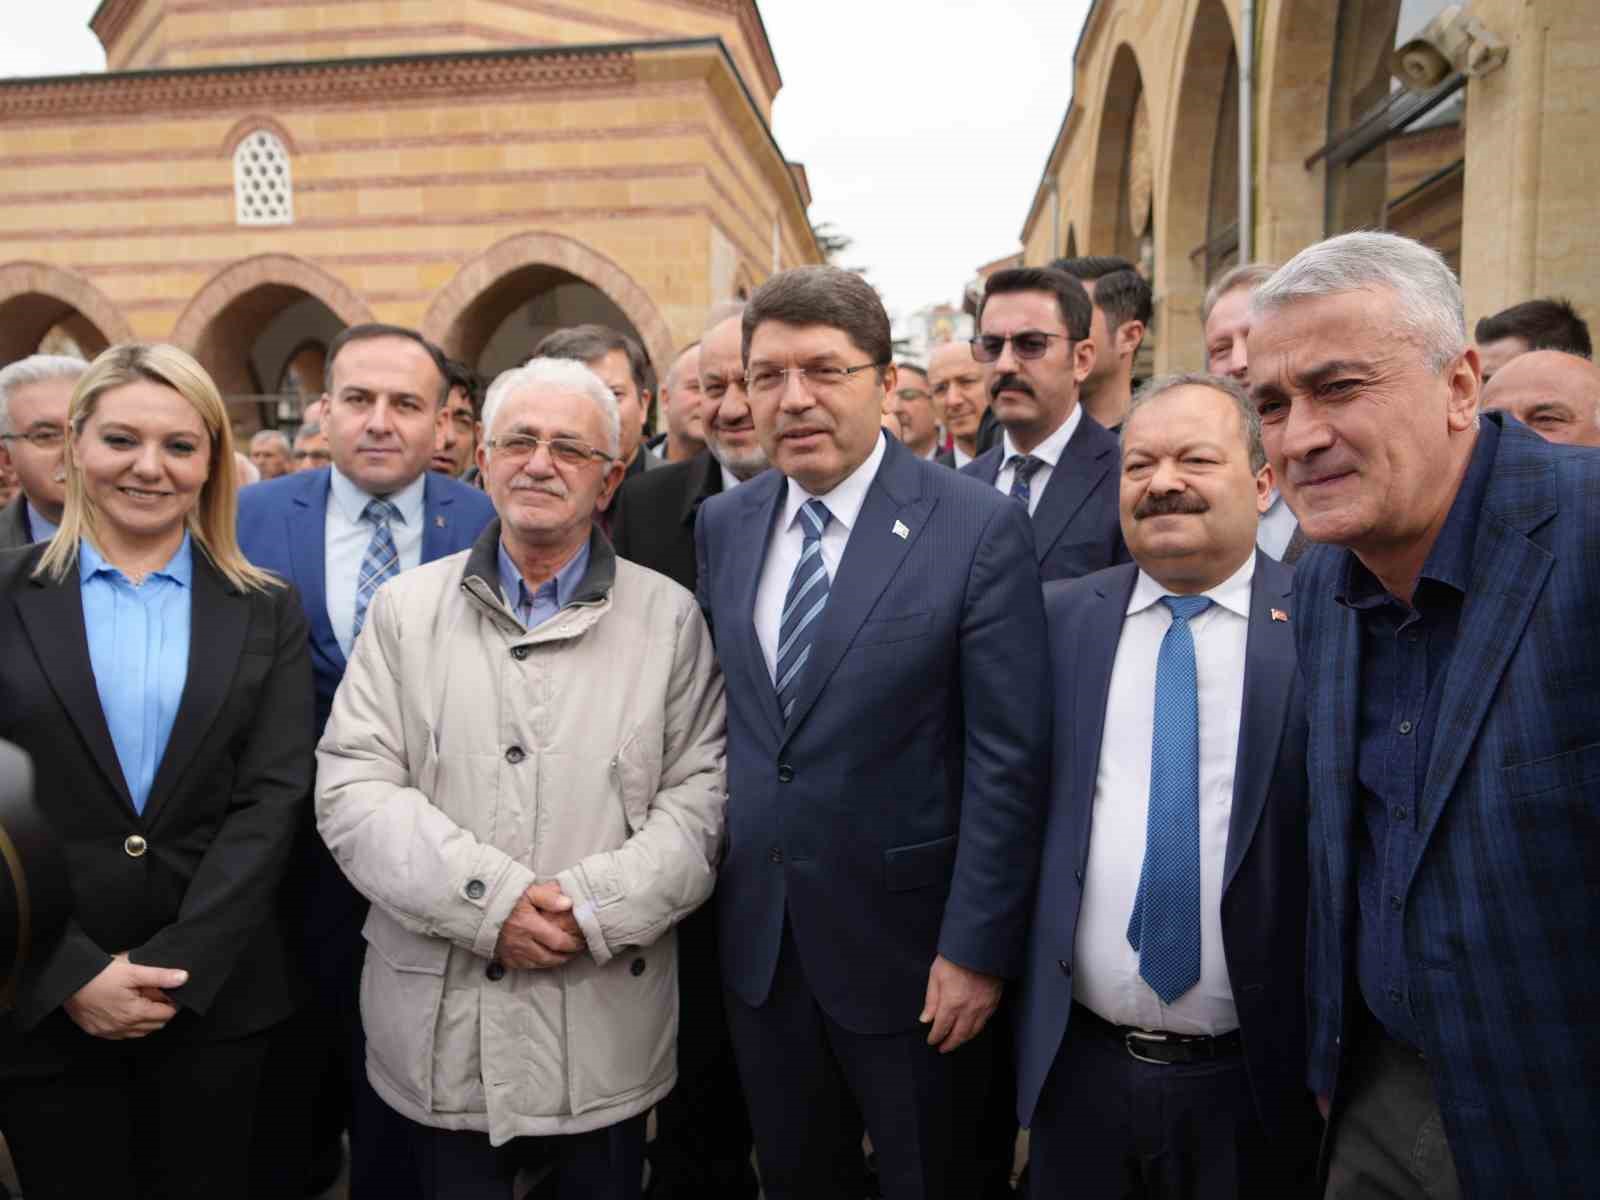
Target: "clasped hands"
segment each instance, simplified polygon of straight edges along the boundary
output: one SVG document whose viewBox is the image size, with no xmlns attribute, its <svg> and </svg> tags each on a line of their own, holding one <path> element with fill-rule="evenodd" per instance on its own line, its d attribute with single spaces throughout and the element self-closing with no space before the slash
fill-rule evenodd
<svg viewBox="0 0 1600 1200">
<path fill-rule="evenodd" d="M 586 948 L 585 938 L 572 913 L 572 902 L 563 892 L 558 882 L 552 880 L 530 886 L 519 899 L 501 927 L 496 944 L 495 959 L 505 966 L 517 969 L 547 969 L 563 965 Z"/>
<path fill-rule="evenodd" d="M 187 970 L 132 964 L 125 952 L 116 955 L 103 970 L 64 1002 L 63 1007 L 70 1018 L 89 1035 L 110 1040 L 141 1038 L 162 1028 L 176 1015 L 177 1009 L 165 990 L 182 986 L 189 979 Z"/>
</svg>

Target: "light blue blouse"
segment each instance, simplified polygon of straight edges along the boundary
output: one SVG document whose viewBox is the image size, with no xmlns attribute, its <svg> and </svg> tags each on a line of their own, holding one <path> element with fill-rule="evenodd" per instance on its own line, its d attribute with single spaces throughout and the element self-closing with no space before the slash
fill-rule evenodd
<svg viewBox="0 0 1600 1200">
<path fill-rule="evenodd" d="M 79 561 L 83 610 L 89 653 L 103 712 L 135 809 L 142 814 L 173 728 L 187 678 L 191 637 L 192 549 L 188 534 L 165 567 L 150 574 L 141 586 L 134 586 L 120 570 L 106 562 L 86 538 L 80 542 Z"/>
</svg>

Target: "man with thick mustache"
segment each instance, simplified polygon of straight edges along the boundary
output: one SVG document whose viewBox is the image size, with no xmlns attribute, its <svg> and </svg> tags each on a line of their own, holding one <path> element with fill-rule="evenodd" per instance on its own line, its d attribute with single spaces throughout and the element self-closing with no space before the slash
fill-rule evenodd
<svg viewBox="0 0 1600 1200">
<path fill-rule="evenodd" d="M 1044 581 L 1076 577 L 1128 560 L 1117 512 L 1116 438 L 1086 414 L 1078 401 L 1078 389 L 1093 367 L 1095 348 L 1089 336 L 1093 307 L 1081 283 L 1064 273 L 1050 268 L 1015 268 L 994 273 L 987 281 L 971 351 L 984 366 L 991 407 L 1004 431 L 1001 444 L 982 454 L 963 469 L 1021 503 L 1032 517 L 1039 574 Z"/>
<path fill-rule="evenodd" d="M 1317 1116 L 1303 1078 L 1306 869 L 1306 716 L 1294 660 L 1292 572 L 1255 548 L 1256 524 L 1272 486 L 1255 409 L 1235 382 L 1204 374 L 1155 380 L 1134 397 L 1121 429 L 1120 518 L 1134 562 L 1044 587 L 1057 706 L 1053 776 L 1041 874 L 1019 1011 L 1019 1117 L 1031 1130 L 1030 1175 L 1036 1196 L 1156 1196 L 1199 1200 L 1300 1195 L 1313 1167 Z"/>
<path fill-rule="evenodd" d="M 1600 504 L 1600 459 L 1591 448 L 1553 444 L 1499 411 L 1479 412 L 1479 354 L 1468 342 L 1457 277 L 1437 252 L 1395 234 L 1366 232 L 1340 236 L 1303 250 L 1254 293 L 1249 344 L 1251 387 L 1280 486 L 1314 546 L 1296 567 L 1298 657 L 1310 714 L 1309 1082 L 1328 1108 L 1328 1197 L 1569 1196 L 1593 1194 L 1600 1171 L 1600 1043 L 1595 1016 L 1600 918 L 1593 887 L 1600 844 L 1600 697 Z"/>
<path fill-rule="evenodd" d="M 769 1200 L 858 1200 L 861 1173 L 860 1122 L 866 1120 L 888 1200 L 970 1200 L 971 1145 L 991 1055 L 983 1029 L 1020 962 L 1034 875 L 1051 702 L 1043 657 L 1043 603 L 1025 510 L 989 487 L 919 458 L 879 428 L 883 402 L 896 385 L 889 321 L 876 292 L 856 274 L 829 266 L 780 272 L 758 289 L 741 319 L 749 412 L 775 469 L 703 504 L 696 533 L 701 605 L 710 617 L 728 688 L 729 840 L 716 895 L 729 1023 L 753 1121 L 762 1186 Z"/>
</svg>

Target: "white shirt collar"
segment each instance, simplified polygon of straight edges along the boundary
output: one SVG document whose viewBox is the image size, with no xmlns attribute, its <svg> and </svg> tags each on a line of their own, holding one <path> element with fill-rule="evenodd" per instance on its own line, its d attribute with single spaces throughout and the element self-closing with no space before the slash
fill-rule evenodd
<svg viewBox="0 0 1600 1200">
<path fill-rule="evenodd" d="M 359 523 L 369 501 L 377 497 L 361 489 L 335 466 L 330 469 L 331 499 L 352 526 Z M 425 471 L 404 488 L 382 497 L 396 507 L 404 524 L 416 528 L 422 521 L 425 497 L 426 477 Z"/>
<path fill-rule="evenodd" d="M 718 465 L 721 472 L 722 491 L 725 492 L 731 491 L 740 484 L 741 480 L 729 470 L 727 466 L 720 463 Z"/>
<path fill-rule="evenodd" d="M 787 530 L 792 527 L 801 508 L 809 499 L 821 499 L 826 505 L 833 520 L 837 522 L 847 531 L 853 528 L 868 491 L 878 471 L 886 451 L 885 435 L 880 433 L 873 451 L 852 473 L 824 495 L 816 496 L 807 491 L 792 478 L 788 480 L 786 501 L 780 528 Z"/>
<path fill-rule="evenodd" d="M 1254 548 L 1237 571 L 1227 579 L 1202 594 L 1212 600 L 1214 604 L 1248 620 L 1252 582 L 1256 561 L 1256 552 Z M 1131 615 L 1149 608 L 1158 603 L 1162 597 L 1171 594 L 1169 590 L 1140 568 L 1135 586 L 1129 600 L 1126 613 Z"/>
<path fill-rule="evenodd" d="M 963 468 L 972 461 L 972 456 L 968 455 L 958 446 L 952 445 L 952 451 L 954 464 L 957 469 Z"/>
<path fill-rule="evenodd" d="M 1057 465 L 1066 445 L 1075 432 L 1082 418 L 1082 403 L 1074 403 L 1072 411 L 1059 427 L 1029 453 L 1053 468 Z M 1003 455 L 1000 466 L 1005 466 L 1014 455 L 1024 453 L 1014 446 L 1010 433 L 1006 431 L 1003 436 Z"/>
</svg>

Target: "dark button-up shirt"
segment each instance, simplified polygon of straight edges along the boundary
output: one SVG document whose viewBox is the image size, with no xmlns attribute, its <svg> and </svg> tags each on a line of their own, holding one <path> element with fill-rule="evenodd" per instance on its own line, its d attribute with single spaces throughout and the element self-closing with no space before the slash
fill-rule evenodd
<svg viewBox="0 0 1600 1200">
<path fill-rule="evenodd" d="M 1361 805 L 1357 828 L 1357 972 L 1363 999 L 1390 1036 L 1420 1049 L 1422 1042 L 1405 953 L 1404 928 L 1407 888 L 1422 851 L 1419 814 L 1446 675 L 1456 643 L 1461 612 L 1471 576 L 1474 535 L 1497 450 L 1499 429 L 1484 421 L 1465 476 L 1437 540 L 1427 557 L 1410 605 L 1391 595 L 1351 553 L 1335 599 L 1359 614 L 1361 633 L 1361 677 L 1357 771 Z"/>
</svg>

